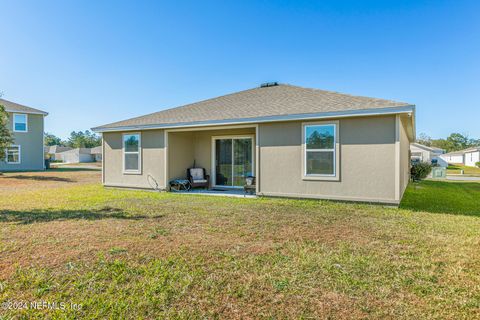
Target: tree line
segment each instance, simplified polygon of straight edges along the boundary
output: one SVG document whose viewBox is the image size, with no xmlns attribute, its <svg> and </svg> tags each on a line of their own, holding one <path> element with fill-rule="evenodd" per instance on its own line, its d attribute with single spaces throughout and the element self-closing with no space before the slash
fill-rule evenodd
<svg viewBox="0 0 480 320">
<path fill-rule="evenodd" d="M 442 138 L 438 139 L 433 139 L 429 136 L 424 133 L 418 135 L 416 142 L 430 147 L 435 147 L 443 149 L 448 153 L 454 151 L 458 151 L 473 147 L 480 147 L 480 139 L 476 139 L 472 138 L 465 134 L 456 133 L 452 133 L 445 139 Z"/>
<path fill-rule="evenodd" d="M 101 145 L 101 137 L 90 131 L 86 130 L 85 132 L 81 131 L 75 131 L 71 132 L 70 136 L 65 140 L 63 140 L 53 134 L 49 133 L 45 133 L 44 138 L 44 142 L 45 146 L 51 146 L 55 145 L 68 147 L 75 148 L 92 148 Z"/>
</svg>

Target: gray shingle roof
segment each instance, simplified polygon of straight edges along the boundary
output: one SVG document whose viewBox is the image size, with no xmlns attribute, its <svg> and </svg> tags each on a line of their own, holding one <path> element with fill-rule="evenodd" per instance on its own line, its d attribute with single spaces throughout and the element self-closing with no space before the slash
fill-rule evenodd
<svg viewBox="0 0 480 320">
<path fill-rule="evenodd" d="M 446 150 L 436 147 L 432 146 L 428 146 L 418 143 L 411 143 L 411 145 L 413 145 L 419 148 L 429 151 L 433 151 L 433 152 L 437 151 L 441 151 L 443 152 Z"/>
<path fill-rule="evenodd" d="M 307 114 L 330 113 L 348 111 L 354 113 L 358 111 L 413 106 L 408 103 L 360 96 L 356 96 L 323 90 L 306 88 L 283 84 L 275 86 L 265 87 L 259 87 L 206 100 L 150 114 L 93 128 L 96 131 L 105 131 L 109 129 L 132 128 L 139 128 L 158 125 L 174 125 L 223 121 L 240 119 L 244 120 L 260 118 L 268 119 L 270 117 L 286 116 Z"/>
<path fill-rule="evenodd" d="M 55 145 L 53 146 L 46 146 L 45 148 L 45 152 L 52 154 L 64 152 L 73 149 L 69 147 L 57 146 L 59 145 Z"/>
<path fill-rule="evenodd" d="M 4 99 L 0 99 L 0 105 L 3 105 L 8 112 L 16 112 L 33 114 L 37 114 L 48 115 L 48 113 L 44 111 L 37 109 L 29 107 L 16 103 Z"/>
<path fill-rule="evenodd" d="M 480 146 L 478 147 L 471 147 L 461 151 L 465 152 L 463 153 L 473 152 L 480 151 Z"/>
<path fill-rule="evenodd" d="M 476 147 L 471 147 L 466 149 L 455 151 L 450 152 L 443 155 L 449 156 L 452 155 L 462 155 L 466 153 L 480 151 L 480 146 Z"/>
</svg>

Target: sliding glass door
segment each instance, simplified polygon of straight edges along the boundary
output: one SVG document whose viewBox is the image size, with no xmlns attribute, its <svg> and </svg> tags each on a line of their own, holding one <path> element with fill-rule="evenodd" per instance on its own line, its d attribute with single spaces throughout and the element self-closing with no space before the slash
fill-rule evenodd
<svg viewBox="0 0 480 320">
<path fill-rule="evenodd" d="M 220 186 L 232 186 L 233 176 L 232 167 L 232 147 L 233 143 L 232 139 L 215 139 L 215 185 Z"/>
<path fill-rule="evenodd" d="M 245 178 L 254 175 L 253 154 L 253 137 L 222 137 L 220 138 L 214 138 L 214 160 L 215 186 L 232 187 L 243 187 L 245 183 Z"/>
</svg>

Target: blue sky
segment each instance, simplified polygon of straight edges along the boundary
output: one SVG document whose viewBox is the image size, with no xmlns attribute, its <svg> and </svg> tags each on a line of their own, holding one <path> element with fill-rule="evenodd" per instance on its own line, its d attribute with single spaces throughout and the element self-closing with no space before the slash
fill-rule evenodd
<svg viewBox="0 0 480 320">
<path fill-rule="evenodd" d="M 410 102 L 417 105 L 417 133 L 424 132 L 434 137 L 443 137 L 452 132 L 461 132 L 480 139 L 480 25 L 478 1 L 172 1 L 42 1 L 0 0 L 1 23 L 0 42 L 0 88 L 3 98 L 49 111 L 45 130 L 65 138 L 73 130 L 85 130 L 95 126 L 257 86 L 262 82 L 274 81 L 353 94 Z"/>
</svg>

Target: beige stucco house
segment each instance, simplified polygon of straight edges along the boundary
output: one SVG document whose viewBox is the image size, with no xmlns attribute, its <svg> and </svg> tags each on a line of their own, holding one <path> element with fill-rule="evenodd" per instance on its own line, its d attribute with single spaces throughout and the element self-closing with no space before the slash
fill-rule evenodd
<svg viewBox="0 0 480 320">
<path fill-rule="evenodd" d="M 63 161 L 61 153 L 67 151 L 71 150 L 73 148 L 56 145 L 52 145 L 54 146 L 45 146 L 44 149 L 46 157 L 47 158 L 53 161 Z"/>
<path fill-rule="evenodd" d="M 47 112 L 2 99 L 0 99 L 0 105 L 3 105 L 9 116 L 9 128 L 13 136 L 14 142 L 11 146 L 7 148 L 4 161 L 0 161 L 0 171 L 18 171 L 41 170 L 45 170 L 44 153 L 44 117 L 48 115 Z"/>
<path fill-rule="evenodd" d="M 93 162 L 95 161 L 95 157 L 93 156 L 91 152 L 91 148 L 75 148 L 60 153 L 60 157 L 63 163 L 88 163 Z"/>
<path fill-rule="evenodd" d="M 214 189 L 233 189 L 243 187 L 246 176 L 256 176 L 256 195 L 374 202 L 398 204 L 408 183 L 410 162 L 409 145 L 415 138 L 415 107 L 411 104 L 380 99 L 349 95 L 333 92 L 274 83 L 269 83 L 256 88 L 93 128 L 103 136 L 103 182 L 104 186 L 143 188 L 150 188 L 149 177 L 154 178 L 162 188 L 167 189 L 171 178 L 185 178 L 187 168 L 194 166 L 204 168 L 210 176 L 210 187 Z"/>
</svg>

